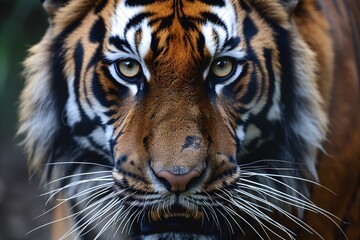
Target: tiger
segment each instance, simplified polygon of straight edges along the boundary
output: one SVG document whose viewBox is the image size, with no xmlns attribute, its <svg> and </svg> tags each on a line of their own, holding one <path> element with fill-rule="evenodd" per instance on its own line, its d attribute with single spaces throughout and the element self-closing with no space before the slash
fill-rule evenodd
<svg viewBox="0 0 360 240">
<path fill-rule="evenodd" d="M 294 239 L 359 239 L 360 174 L 360 3 L 356 0 L 77 0 L 41 0 L 48 17 L 49 26 L 41 41 L 30 49 L 24 64 L 25 85 L 20 97 L 18 134 L 22 135 L 31 175 L 36 173 L 47 190 L 44 194 L 52 205 L 44 214 L 51 214 L 53 220 L 40 227 L 52 227 L 51 239 L 189 240 Z"/>
</svg>

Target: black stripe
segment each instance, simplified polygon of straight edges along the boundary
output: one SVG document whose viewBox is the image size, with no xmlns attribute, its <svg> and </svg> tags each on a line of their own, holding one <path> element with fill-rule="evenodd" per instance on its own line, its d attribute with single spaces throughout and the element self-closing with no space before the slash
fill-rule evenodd
<svg viewBox="0 0 360 240">
<path fill-rule="evenodd" d="M 239 2 L 242 9 L 246 11 L 248 13 L 252 12 L 251 11 L 250 7 L 248 5 L 244 0 L 240 0 Z"/>
<path fill-rule="evenodd" d="M 128 53 L 132 53 L 135 54 L 132 50 L 130 45 L 126 40 L 119 38 L 121 37 L 115 36 L 111 36 L 109 40 L 109 43 L 114 46 L 120 51 Z"/>
<path fill-rule="evenodd" d="M 206 4 L 218 7 L 224 7 L 225 5 L 225 1 L 223 0 L 200 0 L 200 2 L 202 2 Z"/>
<path fill-rule="evenodd" d="M 269 112 L 269 110 L 274 103 L 273 102 L 273 96 L 275 93 L 275 83 L 276 81 L 274 71 L 272 65 L 273 67 L 272 60 L 273 62 L 272 54 L 272 50 L 270 49 L 264 49 L 264 56 L 266 65 L 266 69 L 267 73 L 269 86 L 268 91 L 268 98 L 263 110 L 263 111 L 267 113 Z M 263 79 L 263 82 L 265 82 L 265 79 Z M 265 74 L 263 71 L 262 69 L 263 74 Z M 263 86 L 262 86 L 263 88 L 265 87 Z"/>
<path fill-rule="evenodd" d="M 230 163 L 235 163 L 236 167 L 234 167 L 231 169 L 224 172 L 220 172 L 219 174 L 214 176 L 210 179 L 207 181 L 207 185 L 209 186 L 215 182 L 222 179 L 227 178 L 225 177 L 230 177 L 237 173 L 237 162 L 232 159 L 228 159 Z"/>
<path fill-rule="evenodd" d="M 98 43 L 98 47 L 97 47 L 95 52 L 88 63 L 85 71 L 89 71 L 90 68 L 101 61 L 103 59 L 102 48 L 106 33 L 106 28 L 104 20 L 102 17 L 98 17 L 100 18 L 93 24 L 91 31 L 90 30 L 89 40 L 94 43 Z M 89 101 L 88 101 L 90 106 L 91 105 Z"/>
<path fill-rule="evenodd" d="M 82 43 L 79 40 L 75 48 L 73 58 L 75 63 L 74 66 L 75 73 L 74 86 L 75 100 L 81 115 L 81 117 L 87 117 L 81 106 L 80 97 L 80 90 L 81 72 L 83 64 L 84 59 L 84 51 Z"/>
<path fill-rule="evenodd" d="M 202 12 L 201 15 L 203 19 L 212 23 L 215 25 L 222 26 L 220 27 L 224 28 L 227 34 L 227 37 L 225 38 L 228 38 L 228 30 L 225 23 L 223 21 L 218 15 L 210 12 Z"/>
<path fill-rule="evenodd" d="M 231 38 L 226 40 L 222 49 L 222 50 L 226 49 L 227 51 L 232 50 L 238 47 L 240 43 L 240 38 L 238 37 L 231 37 Z"/>
<path fill-rule="evenodd" d="M 199 0 L 202 2 L 209 5 L 220 7 L 224 7 L 225 5 L 225 1 L 223 0 Z"/>
<path fill-rule="evenodd" d="M 96 6 L 95 10 L 95 14 L 97 14 L 101 12 L 105 7 L 108 2 L 108 0 L 103 0 Z"/>
<path fill-rule="evenodd" d="M 124 133 L 124 128 L 122 128 L 116 136 L 112 139 L 114 142 L 118 142 L 118 140 Z M 123 118 L 119 124 L 119 126 L 121 126 L 125 120 L 127 118 Z M 120 127 L 118 127 L 114 129 L 114 133 L 119 130 L 117 129 Z"/>
<path fill-rule="evenodd" d="M 200 33 L 197 39 L 197 49 L 201 58 L 204 58 L 205 41 L 205 39 L 203 35 L 201 34 Z"/>
<path fill-rule="evenodd" d="M 147 12 L 143 12 L 145 13 L 140 13 L 136 15 L 130 19 L 128 21 L 125 27 L 124 36 L 126 36 L 127 32 L 133 27 L 137 26 L 142 23 L 145 19 L 151 16 L 152 16 L 152 14 Z"/>
<path fill-rule="evenodd" d="M 108 110 L 104 113 L 107 117 L 111 117 L 117 114 L 118 112 L 118 111 L 110 109 Z M 108 123 L 107 125 L 109 125 Z"/>
<path fill-rule="evenodd" d="M 162 2 L 159 0 L 126 0 L 125 5 L 126 3 L 126 6 L 134 7 L 139 6 L 143 6 L 150 5 L 156 2 Z M 162 0 L 163 2 L 167 0 Z"/>
<path fill-rule="evenodd" d="M 167 29 L 172 25 L 174 18 L 174 14 L 170 14 L 170 15 L 159 18 L 153 18 L 149 23 L 150 26 L 154 26 L 154 25 L 159 23 L 160 22 L 159 26 L 156 29 L 155 33 L 157 34 L 161 31 L 165 29 Z"/>
<path fill-rule="evenodd" d="M 102 17 L 99 17 L 95 22 L 92 27 L 90 31 L 89 40 L 93 43 L 97 43 L 102 44 L 103 41 L 105 37 L 106 32 L 106 28 L 104 20 Z"/>
<path fill-rule="evenodd" d="M 150 47 L 152 51 L 152 53 L 153 59 L 154 61 L 157 56 L 161 56 L 160 55 L 163 50 L 163 48 L 159 48 L 159 40 L 155 34 L 156 33 L 152 33 L 151 42 Z M 155 64 L 156 66 L 156 61 Z"/>
<path fill-rule="evenodd" d="M 121 164 L 118 165 L 120 165 L 118 169 L 117 169 L 119 173 L 120 173 L 126 176 L 136 180 L 139 181 L 140 181 L 145 184 L 148 185 L 150 184 L 146 179 L 140 176 L 130 172 L 126 171 L 121 168 Z"/>
<path fill-rule="evenodd" d="M 246 14 L 245 20 L 244 18 L 243 25 L 245 38 L 248 44 L 249 44 L 251 39 L 258 33 L 258 29 L 251 18 L 247 15 Z"/>
</svg>

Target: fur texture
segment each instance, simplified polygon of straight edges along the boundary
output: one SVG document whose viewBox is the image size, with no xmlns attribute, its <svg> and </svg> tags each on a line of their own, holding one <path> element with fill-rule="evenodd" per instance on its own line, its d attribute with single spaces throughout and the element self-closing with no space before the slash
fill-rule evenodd
<svg viewBox="0 0 360 240">
<path fill-rule="evenodd" d="M 29 157 L 29 169 L 40 174 L 49 187 L 49 201 L 57 198 L 61 201 L 51 209 L 60 220 L 50 224 L 65 223 L 64 231 L 54 233 L 54 239 L 163 239 L 321 239 L 355 239 L 360 235 L 357 229 L 359 202 L 360 113 L 359 108 L 359 4 L 355 1 L 280 0 L 198 1 L 173 0 L 169 1 L 99 0 L 59 1 L 45 0 L 44 5 L 50 16 L 50 25 L 42 41 L 31 49 L 25 64 L 26 84 L 21 96 L 19 133 L 24 135 L 24 145 Z M 327 188 L 337 193 L 334 197 Z"/>
</svg>

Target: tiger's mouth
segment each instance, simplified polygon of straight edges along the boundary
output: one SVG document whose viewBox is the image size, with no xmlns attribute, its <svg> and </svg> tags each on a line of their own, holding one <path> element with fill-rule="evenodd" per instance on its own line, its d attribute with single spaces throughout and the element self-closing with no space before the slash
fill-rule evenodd
<svg viewBox="0 0 360 240">
<path fill-rule="evenodd" d="M 190 210 L 185 208 L 178 205 L 175 205 L 169 208 L 157 210 L 152 210 L 149 215 L 149 218 L 144 218 L 140 225 L 140 235 L 147 235 L 170 232 L 177 233 L 185 233 L 207 235 L 218 235 L 218 229 L 215 225 L 211 223 L 204 217 L 204 213 L 198 210 Z"/>
</svg>

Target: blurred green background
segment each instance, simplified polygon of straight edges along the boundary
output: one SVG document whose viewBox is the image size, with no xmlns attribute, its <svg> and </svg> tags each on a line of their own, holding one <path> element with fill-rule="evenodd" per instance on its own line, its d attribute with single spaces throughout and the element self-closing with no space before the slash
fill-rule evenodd
<svg viewBox="0 0 360 240">
<path fill-rule="evenodd" d="M 26 160 L 23 154 L 22 148 L 18 146 L 21 138 L 15 137 L 17 125 L 17 114 L 18 98 L 24 82 L 20 75 L 22 67 L 21 63 L 27 54 L 27 49 L 40 40 L 46 29 L 47 25 L 47 18 L 41 6 L 40 0 L 0 0 L 0 240 L 13 240 L 34 239 L 45 240 L 49 239 L 49 228 L 42 228 L 27 235 L 28 232 L 48 221 L 49 216 L 37 218 L 47 207 L 44 206 L 44 199 L 39 197 L 38 182 L 34 177 L 29 178 L 26 166 Z"/>
</svg>

